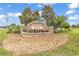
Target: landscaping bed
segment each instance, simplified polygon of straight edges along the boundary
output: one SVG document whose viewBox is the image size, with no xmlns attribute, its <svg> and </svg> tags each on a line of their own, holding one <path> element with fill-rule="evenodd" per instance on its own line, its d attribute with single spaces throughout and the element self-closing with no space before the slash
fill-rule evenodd
<svg viewBox="0 0 79 59">
<path fill-rule="evenodd" d="M 3 42 L 3 48 L 7 49 L 9 51 L 14 53 L 18 55 L 23 54 L 29 53 L 27 54 L 38 53 L 44 51 L 51 50 L 49 49 L 54 49 L 64 44 L 68 41 L 67 35 L 65 34 L 53 34 L 39 35 L 33 35 L 35 34 L 30 35 L 26 35 L 12 34 L 8 34 L 7 37 Z"/>
</svg>

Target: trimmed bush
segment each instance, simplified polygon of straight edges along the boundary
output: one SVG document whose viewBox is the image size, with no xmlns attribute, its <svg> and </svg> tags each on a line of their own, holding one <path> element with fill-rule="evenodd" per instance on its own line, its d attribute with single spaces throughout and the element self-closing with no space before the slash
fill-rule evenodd
<svg viewBox="0 0 79 59">
<path fill-rule="evenodd" d="M 69 32 L 71 30 L 68 28 L 62 28 L 62 29 L 57 32 L 63 33 L 61 32 Z"/>
<path fill-rule="evenodd" d="M 13 24 L 9 26 L 8 29 L 8 33 L 20 33 L 20 26 L 18 25 Z"/>
</svg>

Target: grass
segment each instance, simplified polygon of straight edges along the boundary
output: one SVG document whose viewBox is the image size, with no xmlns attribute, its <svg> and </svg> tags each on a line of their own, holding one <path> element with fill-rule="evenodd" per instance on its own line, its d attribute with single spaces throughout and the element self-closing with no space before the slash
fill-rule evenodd
<svg viewBox="0 0 79 59">
<path fill-rule="evenodd" d="M 7 34 L 7 29 L 5 29 L 1 28 L 0 31 L 0 46 L 1 46 L 4 39 L 6 38 Z M 7 56 L 12 55 L 12 53 L 4 49 L 5 48 L 0 48 L 0 56 Z"/>
<path fill-rule="evenodd" d="M 0 29 L 0 39 L 4 39 L 5 38 L 7 33 L 7 29 Z"/>
<path fill-rule="evenodd" d="M 78 56 L 79 54 L 79 29 L 78 28 L 76 29 L 71 30 L 68 34 L 69 36 L 69 41 L 67 42 L 68 43 L 60 47 L 55 50 L 52 50 L 39 53 L 33 54 L 31 55 L 36 56 Z"/>
<path fill-rule="evenodd" d="M 45 51 L 40 53 L 30 54 L 26 54 L 26 55 L 39 56 L 78 56 L 79 54 L 79 28 L 74 28 L 76 29 L 72 29 L 69 33 L 68 31 L 69 39 L 69 41 L 64 45 L 54 50 Z M 7 30 L 1 29 L 0 30 L 0 41 L 1 41 L 5 40 L 3 39 L 6 38 L 7 32 Z M 3 48 L 0 48 L 0 55 L 2 56 L 6 55 L 5 56 L 13 55 L 11 52 L 7 51 Z"/>
<path fill-rule="evenodd" d="M 14 54 L 8 51 L 3 48 L 0 48 L 0 56 L 12 56 Z"/>
<path fill-rule="evenodd" d="M 0 45 L 1 45 L 3 41 L 6 37 L 7 35 L 7 29 L 2 29 L 1 27 L 0 32 Z"/>
</svg>

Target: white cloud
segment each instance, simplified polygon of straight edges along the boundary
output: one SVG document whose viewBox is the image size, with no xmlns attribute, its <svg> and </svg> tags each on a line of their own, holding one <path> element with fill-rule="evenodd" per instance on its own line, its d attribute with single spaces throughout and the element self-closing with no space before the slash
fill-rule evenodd
<svg viewBox="0 0 79 59">
<path fill-rule="evenodd" d="M 7 16 L 3 15 L 0 15 L 0 19 L 5 18 Z"/>
<path fill-rule="evenodd" d="M 0 15 L 0 22 L 4 23 L 6 22 L 6 16 L 4 15 Z M 1 24 L 2 23 L 0 23 L 0 24 Z"/>
<path fill-rule="evenodd" d="M 76 11 L 74 10 L 69 10 L 65 13 L 68 14 L 72 14 Z"/>
<path fill-rule="evenodd" d="M 71 16 L 67 19 L 79 19 L 79 16 L 77 15 L 73 15 L 75 16 Z"/>
<path fill-rule="evenodd" d="M 7 17 L 9 17 L 9 19 L 12 17 L 18 17 L 18 16 L 22 14 L 20 13 L 8 13 L 7 15 L 1 14 L 0 16 L 0 20 L 6 20 Z M 11 17 L 10 17 L 10 16 L 11 16 Z"/>
<path fill-rule="evenodd" d="M 17 17 L 22 14 L 18 12 L 19 13 L 8 13 L 8 16 Z"/>
<path fill-rule="evenodd" d="M 68 6 L 70 9 L 79 8 L 79 3 L 70 3 L 72 4 L 68 4 Z"/>
<path fill-rule="evenodd" d="M 6 19 L 7 16 L 15 17 L 19 17 L 18 16 L 22 14 L 20 13 L 8 13 L 7 15 L 1 14 L 0 16 L 0 20 Z"/>
<path fill-rule="evenodd" d="M 38 4 L 37 7 L 42 7 L 42 5 L 40 4 Z"/>
<path fill-rule="evenodd" d="M 21 13 L 16 13 L 16 17 L 17 16 L 21 15 Z"/>
<path fill-rule="evenodd" d="M 9 13 L 5 15 L 3 14 L 0 15 L 0 26 L 4 26 L 9 25 L 15 23 L 16 24 L 20 24 L 20 21 L 17 20 L 19 15 L 21 15 L 21 13 Z M 9 23 L 6 22 L 7 20 L 8 22 Z M 8 20 L 7 18 L 8 16 Z M 13 20 L 15 21 L 12 21 Z"/>
</svg>

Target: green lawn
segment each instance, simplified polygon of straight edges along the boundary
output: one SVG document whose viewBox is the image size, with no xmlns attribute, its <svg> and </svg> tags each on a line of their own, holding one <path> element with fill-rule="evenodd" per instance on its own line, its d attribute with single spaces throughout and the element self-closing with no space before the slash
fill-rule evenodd
<svg viewBox="0 0 79 59">
<path fill-rule="evenodd" d="M 0 56 L 12 56 L 14 54 L 8 51 L 3 48 L 0 48 Z"/>
<path fill-rule="evenodd" d="M 6 38 L 7 34 L 7 29 L 2 29 L 1 27 L 0 32 L 0 46 L 1 46 L 4 39 Z M 10 52 L 9 52 L 3 48 L 0 48 L 0 56 L 8 56 L 13 54 Z"/>
<path fill-rule="evenodd" d="M 52 50 L 39 53 L 35 54 L 31 54 L 36 56 L 38 55 L 39 57 L 39 55 L 42 56 L 75 56 L 79 55 L 79 29 L 73 29 L 68 33 L 69 37 L 69 41 L 64 45 L 60 47 L 55 50 Z"/>
<path fill-rule="evenodd" d="M 69 33 L 68 31 L 69 39 L 69 41 L 64 45 L 60 47 L 55 50 L 51 50 L 39 53 L 32 54 L 32 56 L 75 56 L 79 55 L 79 29 L 77 27 L 76 29 L 72 29 Z M 0 30 L 0 40 L 1 42 L 5 39 L 3 38 L 6 38 L 7 32 L 7 30 L 1 29 Z M 2 56 L 6 55 L 4 56 L 8 55 L 6 56 L 10 55 L 14 55 L 12 53 L 7 51 L 3 48 L 0 48 L 0 55 Z M 28 55 L 27 53 L 26 55 Z"/>
</svg>

